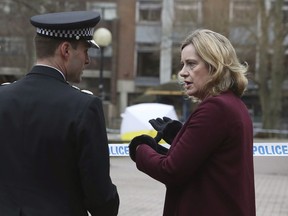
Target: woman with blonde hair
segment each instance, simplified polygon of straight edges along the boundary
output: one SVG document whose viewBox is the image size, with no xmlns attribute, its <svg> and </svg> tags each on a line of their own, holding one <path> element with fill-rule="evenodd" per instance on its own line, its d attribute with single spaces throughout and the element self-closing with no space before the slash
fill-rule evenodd
<svg viewBox="0 0 288 216">
<path fill-rule="evenodd" d="M 240 63 L 238 59 L 235 51 L 232 45 L 229 40 L 220 34 L 209 30 L 197 30 L 187 37 L 182 44 L 181 49 L 182 50 L 189 45 L 193 45 L 195 50 L 201 59 L 204 61 L 208 68 L 209 73 L 211 76 L 210 78 L 200 91 L 207 95 L 214 96 L 219 94 L 228 90 L 228 89 L 232 91 L 238 96 L 242 96 L 246 88 L 248 81 L 246 77 L 246 73 L 248 68 L 247 64 L 244 65 Z M 183 77 L 181 70 L 179 75 Z M 202 100 L 201 97 L 197 99 Z"/>
<path fill-rule="evenodd" d="M 149 120 L 153 127 L 157 130 L 164 140 L 170 140 L 171 146 L 167 153 L 159 152 L 159 144 L 151 137 L 144 135 L 135 137 L 129 145 L 130 156 L 136 163 L 138 169 L 166 185 L 167 188 L 163 216 L 185 216 L 198 215 L 207 216 L 211 215 L 232 216 L 255 216 L 255 198 L 253 156 L 253 129 L 252 122 L 247 109 L 241 98 L 247 86 L 247 65 L 240 63 L 233 47 L 227 38 L 220 34 L 207 29 L 201 29 L 193 32 L 183 41 L 181 48 L 181 60 L 182 68 L 179 74 L 187 95 L 200 103 L 181 128 L 176 122 L 165 117 Z M 171 139 L 172 132 L 177 135 Z"/>
</svg>

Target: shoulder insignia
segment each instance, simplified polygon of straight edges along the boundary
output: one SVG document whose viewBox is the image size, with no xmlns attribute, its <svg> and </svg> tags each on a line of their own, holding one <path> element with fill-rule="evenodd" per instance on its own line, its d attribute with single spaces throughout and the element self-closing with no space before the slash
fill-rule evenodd
<svg viewBox="0 0 288 216">
<path fill-rule="evenodd" d="M 10 82 L 7 82 L 0 84 L 4 86 L 5 85 L 12 84 Z"/>
<path fill-rule="evenodd" d="M 88 90 L 83 90 L 85 89 L 81 90 L 81 92 L 83 92 L 87 94 L 93 95 L 93 92 L 92 92 Z"/>
<path fill-rule="evenodd" d="M 93 92 L 92 92 L 88 90 L 84 90 L 86 89 L 81 90 L 79 87 L 72 85 L 71 84 L 72 87 L 84 93 L 88 94 L 93 95 Z"/>
<path fill-rule="evenodd" d="M 80 88 L 76 86 L 72 85 L 71 84 L 72 87 L 78 90 L 80 90 Z"/>
</svg>

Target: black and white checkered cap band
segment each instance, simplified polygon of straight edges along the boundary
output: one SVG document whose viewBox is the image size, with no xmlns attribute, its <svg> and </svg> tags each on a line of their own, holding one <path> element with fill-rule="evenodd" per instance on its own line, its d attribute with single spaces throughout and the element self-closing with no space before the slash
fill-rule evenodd
<svg viewBox="0 0 288 216">
<path fill-rule="evenodd" d="M 62 30 L 49 29 L 41 28 L 37 27 L 36 30 L 37 33 L 44 36 L 57 38 L 74 39 L 78 40 L 81 39 L 91 40 L 93 36 L 94 28 L 72 29 L 74 30 L 60 29 Z"/>
</svg>

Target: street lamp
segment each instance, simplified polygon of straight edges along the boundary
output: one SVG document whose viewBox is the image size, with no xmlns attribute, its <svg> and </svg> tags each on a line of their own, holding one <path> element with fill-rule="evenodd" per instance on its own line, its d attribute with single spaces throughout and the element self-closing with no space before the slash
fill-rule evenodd
<svg viewBox="0 0 288 216">
<path fill-rule="evenodd" d="M 94 33 L 93 38 L 95 42 L 99 45 L 100 49 L 100 66 L 99 83 L 99 87 L 98 85 L 100 97 L 103 101 L 105 98 L 104 92 L 103 77 L 103 73 L 104 55 L 104 49 L 111 43 L 112 39 L 112 35 L 110 31 L 108 29 L 104 28 L 98 28 Z"/>
</svg>

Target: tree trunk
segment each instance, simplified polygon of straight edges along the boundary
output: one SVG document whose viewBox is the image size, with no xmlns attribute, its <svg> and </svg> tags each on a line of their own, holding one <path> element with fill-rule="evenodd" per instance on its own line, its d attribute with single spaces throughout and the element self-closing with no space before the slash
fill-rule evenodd
<svg viewBox="0 0 288 216">
<path fill-rule="evenodd" d="M 258 35 L 258 42 L 257 46 L 258 58 L 258 64 L 259 66 L 257 71 L 256 78 L 259 88 L 259 96 L 261 105 L 262 113 L 262 122 L 263 126 L 261 127 L 265 128 L 269 127 L 270 107 L 270 98 L 268 82 L 269 77 L 268 68 L 268 53 L 269 47 L 268 32 L 268 26 L 269 18 L 266 13 L 265 1 L 263 0 L 258 0 L 259 16 L 259 23 L 260 27 Z"/>
<path fill-rule="evenodd" d="M 271 104 L 270 102 L 271 110 L 271 127 L 275 129 L 280 129 L 281 125 L 281 121 L 283 92 L 284 70 L 285 72 L 284 65 L 284 60 L 285 52 L 283 44 L 284 40 L 284 36 L 283 13 L 282 9 L 283 7 L 283 0 L 275 1 L 275 7 L 273 11 L 274 23 L 273 27 L 274 37 L 273 46 L 272 46 L 274 50 L 272 59 L 271 76 Z"/>
<path fill-rule="evenodd" d="M 258 0 L 258 5 L 260 17 L 260 32 L 258 40 L 259 67 L 257 73 L 258 77 L 257 78 L 259 86 L 259 94 L 262 111 L 262 124 L 263 129 L 281 129 L 282 99 L 283 95 L 284 67 L 284 49 L 283 44 L 285 36 L 283 22 L 283 14 L 282 10 L 283 6 L 283 0 L 274 1 L 274 7 L 271 9 L 266 7 L 265 0 Z M 269 33 L 271 33 L 271 25 L 274 34 L 273 38 L 269 38 Z M 272 50 L 272 58 L 270 59 L 268 52 Z M 272 41 L 269 44 L 269 39 Z M 270 62 L 271 66 L 267 63 Z"/>
</svg>

